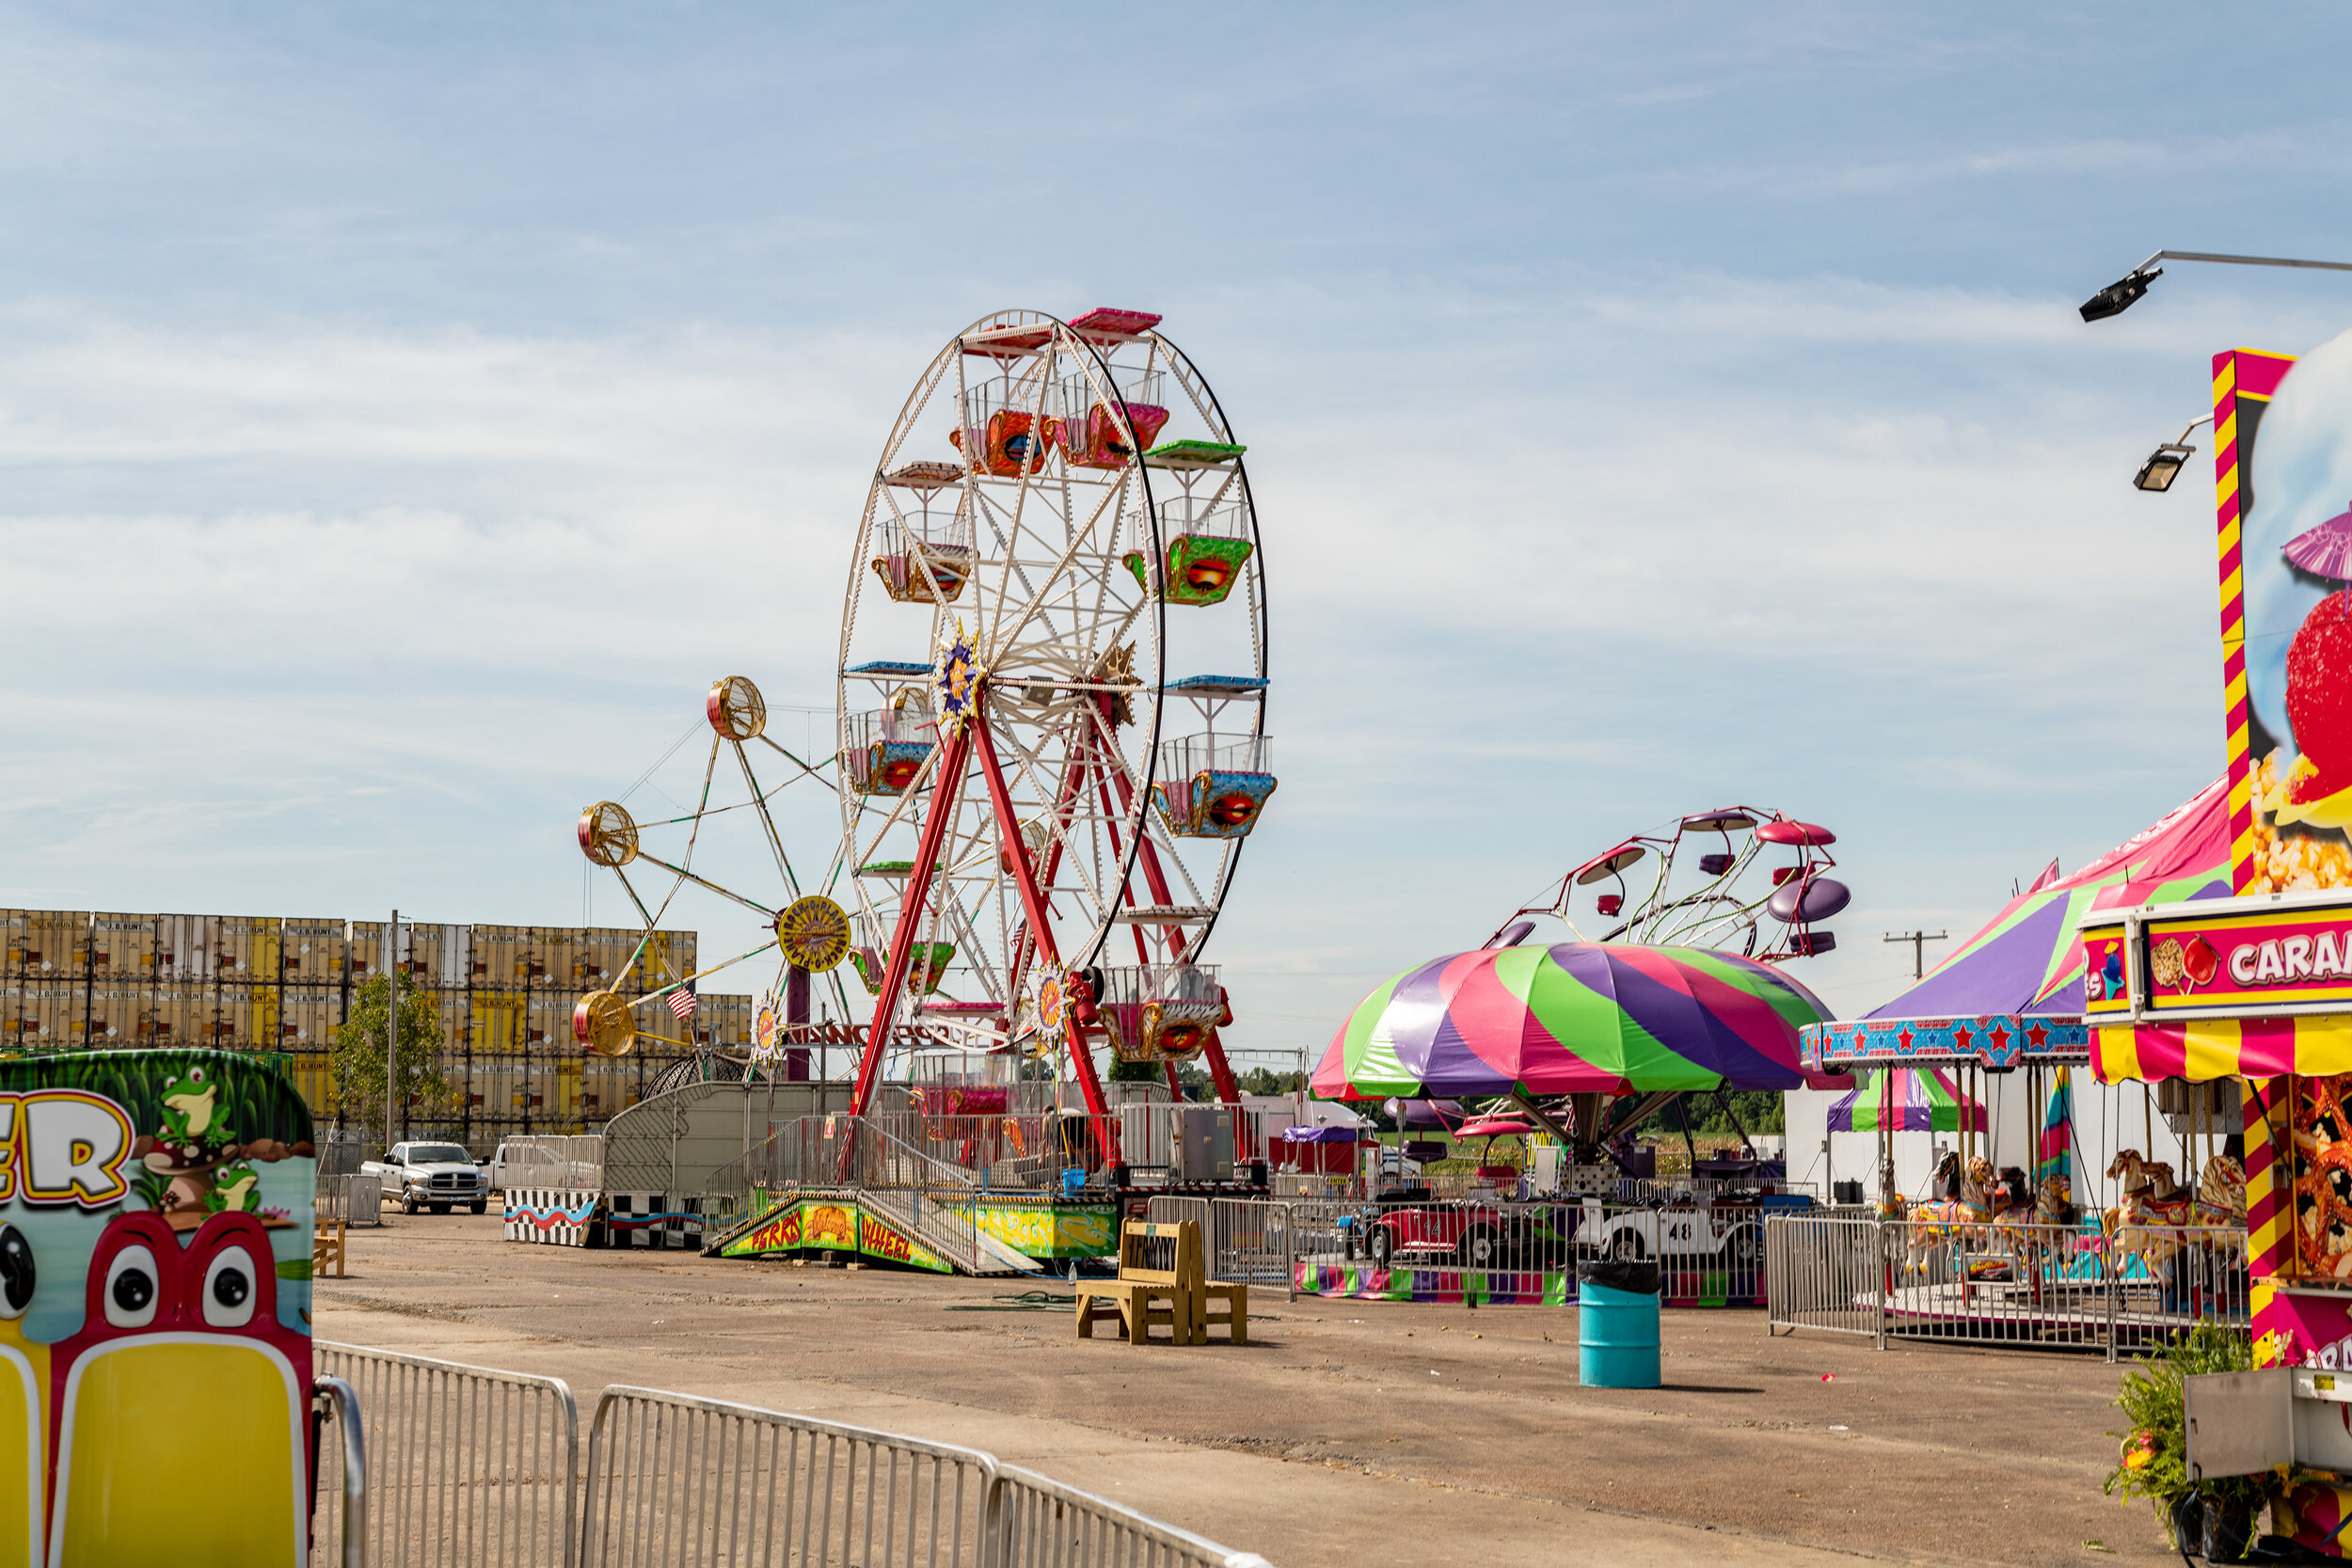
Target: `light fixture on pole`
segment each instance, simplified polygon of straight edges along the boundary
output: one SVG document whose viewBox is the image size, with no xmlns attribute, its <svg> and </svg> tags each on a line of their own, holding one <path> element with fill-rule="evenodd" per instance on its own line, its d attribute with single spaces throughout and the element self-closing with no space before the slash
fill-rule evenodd
<svg viewBox="0 0 2352 1568">
<path fill-rule="evenodd" d="M 2160 445 L 2143 463 L 2131 482 L 2140 491 L 2160 492 L 2168 491 L 2187 459 L 2198 450 L 2187 442 L 2187 436 L 2198 425 L 2211 422 L 2208 415 L 2190 422 L 2175 441 Z"/>
<path fill-rule="evenodd" d="M 2352 271 L 2352 263 L 2310 260 L 2159 250 L 2118 281 L 2097 292 L 2078 309 L 2084 322 L 2090 323 L 2121 314 L 2147 293 L 2150 283 L 2164 271 L 2156 262 L 2169 260 L 2275 267 Z"/>
</svg>

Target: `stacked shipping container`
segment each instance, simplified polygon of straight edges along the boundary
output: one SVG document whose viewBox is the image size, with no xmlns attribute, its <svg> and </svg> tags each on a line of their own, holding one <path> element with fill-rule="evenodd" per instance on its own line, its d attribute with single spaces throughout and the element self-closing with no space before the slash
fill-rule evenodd
<svg viewBox="0 0 2352 1568">
<path fill-rule="evenodd" d="M 386 922 L 325 919 L 0 910 L 0 1050 L 43 1051 L 190 1044 L 285 1053 L 295 1084 L 322 1122 L 339 1122 L 330 1055 L 356 987 L 383 971 Z M 653 1078 L 700 1045 L 748 1046 L 754 1005 L 750 996 L 706 994 L 686 1022 L 652 999 L 637 1010 L 649 1037 L 628 1058 L 585 1057 L 570 1035 L 571 1009 L 584 991 L 610 986 L 634 997 L 692 974 L 698 946 L 694 933 L 597 928 L 404 924 L 397 955 L 403 990 L 428 992 L 443 1034 L 442 1065 L 455 1101 L 435 1126 L 484 1151 L 507 1133 L 587 1132 L 639 1100 Z"/>
</svg>

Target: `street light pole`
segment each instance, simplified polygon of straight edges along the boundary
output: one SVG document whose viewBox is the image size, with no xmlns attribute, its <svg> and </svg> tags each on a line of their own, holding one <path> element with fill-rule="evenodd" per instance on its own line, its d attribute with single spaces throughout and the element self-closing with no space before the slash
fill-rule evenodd
<svg viewBox="0 0 2352 1568">
<path fill-rule="evenodd" d="M 2159 249 L 2122 278 L 2097 293 L 2078 309 L 2086 324 L 2120 314 L 2145 294 L 2149 286 L 2164 270 L 2156 263 L 2168 260 L 2259 266 L 2352 272 L 2352 262 Z"/>
<path fill-rule="evenodd" d="M 385 944 L 385 971 L 388 983 L 386 1131 L 386 1155 L 388 1159 L 395 1142 L 396 1089 L 397 996 L 398 983 L 397 939 L 399 918 L 396 907 L 392 910 Z"/>
</svg>

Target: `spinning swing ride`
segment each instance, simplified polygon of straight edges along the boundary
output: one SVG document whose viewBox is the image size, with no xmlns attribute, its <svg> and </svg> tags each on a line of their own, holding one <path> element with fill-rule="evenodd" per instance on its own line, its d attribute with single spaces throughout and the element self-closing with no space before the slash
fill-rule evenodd
<svg viewBox="0 0 2352 1568">
<path fill-rule="evenodd" d="M 615 873 L 651 932 L 670 896 L 689 882 L 757 913 L 771 939 L 703 973 L 777 951 L 787 970 L 773 1039 L 808 1038 L 807 976 L 829 973 L 845 1018 L 866 998 L 850 1113 L 866 1112 L 896 1053 L 1022 1053 L 1075 1085 L 1105 1153 L 1117 1148 L 1094 1050 L 1165 1070 L 1200 1059 L 1223 1101 L 1240 1100 L 1217 1034 L 1233 1017 L 1216 966 L 1201 962 L 1247 840 L 1276 788 L 1266 734 L 1265 589 L 1244 449 L 1199 370 L 1143 312 L 1100 309 L 1068 321 L 1035 311 L 994 312 L 952 338 L 923 371 L 883 443 L 850 560 L 837 661 L 837 752 L 803 760 L 766 738 L 758 692 L 741 676 L 713 686 L 707 708 L 715 736 L 700 804 L 662 826 L 685 841 L 665 859 L 623 807 L 606 800 L 582 813 L 578 837 L 589 860 Z M 745 747 L 756 741 L 838 796 L 840 834 L 819 889 L 801 887 Z M 779 873 L 764 902 L 707 877 L 691 861 L 705 816 L 747 805 L 757 813 Z M 616 1054 L 647 1034 L 658 999 L 698 976 L 675 975 L 643 998 L 596 991 L 578 1006 L 574 1032 L 588 1049 Z M 709 784 L 730 748 L 750 799 L 714 807 Z M 643 896 L 628 873 L 639 866 L 668 881 Z"/>
</svg>

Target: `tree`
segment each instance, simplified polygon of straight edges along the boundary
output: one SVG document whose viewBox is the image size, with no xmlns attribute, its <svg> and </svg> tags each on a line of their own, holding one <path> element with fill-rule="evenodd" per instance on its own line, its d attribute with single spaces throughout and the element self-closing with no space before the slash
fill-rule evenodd
<svg viewBox="0 0 2352 1568">
<path fill-rule="evenodd" d="M 1305 1086 L 1305 1075 L 1296 1071 L 1285 1071 L 1260 1067 L 1251 1069 L 1240 1074 L 1237 1081 L 1240 1088 L 1246 1094 L 1270 1096 L 1290 1094 Z"/>
<path fill-rule="evenodd" d="M 344 1022 L 339 1027 L 330 1064 L 334 1090 L 345 1117 L 371 1133 L 385 1124 L 386 1022 L 389 976 L 378 975 L 366 981 L 355 991 Z M 438 1119 L 447 1114 L 452 1088 L 439 1065 L 444 1034 L 430 994 L 404 987 L 399 1002 L 397 1084 L 408 1119 Z"/>
</svg>

